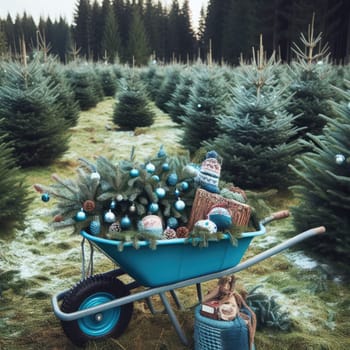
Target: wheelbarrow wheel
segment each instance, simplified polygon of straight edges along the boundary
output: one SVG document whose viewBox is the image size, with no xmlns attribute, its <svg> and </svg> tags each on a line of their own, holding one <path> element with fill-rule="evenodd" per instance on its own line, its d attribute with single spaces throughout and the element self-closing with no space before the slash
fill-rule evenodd
<svg viewBox="0 0 350 350">
<path fill-rule="evenodd" d="M 129 324 L 133 310 L 133 304 L 129 303 L 72 321 L 61 321 L 62 327 L 68 338 L 77 346 L 84 346 L 88 341 L 108 337 L 117 337 L 121 335 Z M 61 306 L 62 312 L 70 313 L 102 304 L 130 294 L 124 283 L 117 279 L 104 276 L 105 275 L 96 275 L 83 280 L 70 290 L 65 297 Z"/>
</svg>

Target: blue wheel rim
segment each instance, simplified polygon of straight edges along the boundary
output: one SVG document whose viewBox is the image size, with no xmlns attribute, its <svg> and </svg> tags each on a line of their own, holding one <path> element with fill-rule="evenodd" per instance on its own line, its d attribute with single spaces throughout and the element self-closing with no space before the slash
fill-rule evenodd
<svg viewBox="0 0 350 350">
<path fill-rule="evenodd" d="M 78 324 L 80 328 L 86 335 L 94 337 L 100 337 L 105 335 L 109 333 L 116 325 L 120 317 L 120 307 L 110 309 L 78 319 Z M 102 292 L 100 293 L 96 293 L 92 295 L 83 301 L 79 308 L 81 310 L 93 307 L 110 301 L 116 298 L 111 294 Z"/>
</svg>

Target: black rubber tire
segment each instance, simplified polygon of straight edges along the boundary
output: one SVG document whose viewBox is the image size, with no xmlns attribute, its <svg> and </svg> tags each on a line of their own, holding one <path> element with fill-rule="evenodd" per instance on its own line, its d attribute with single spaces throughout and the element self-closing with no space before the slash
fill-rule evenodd
<svg viewBox="0 0 350 350">
<path fill-rule="evenodd" d="M 100 296 L 107 295 L 111 300 L 123 297 L 130 294 L 129 290 L 125 286 L 120 280 L 102 275 L 95 275 L 81 281 L 68 292 L 65 297 L 61 306 L 61 310 L 66 313 L 71 313 L 79 310 L 82 305 L 96 296 L 96 300 L 99 300 Z M 67 336 L 73 344 L 82 347 L 89 341 L 109 337 L 117 337 L 121 335 L 127 327 L 131 318 L 133 310 L 133 303 L 129 303 L 106 311 L 107 312 L 117 312 L 117 316 L 114 317 L 113 322 L 110 329 L 99 331 L 97 335 L 91 334 L 95 332 L 87 327 L 87 332 L 82 325 L 85 320 L 93 324 L 98 322 L 91 318 L 95 315 L 72 321 L 61 321 L 62 328 Z M 105 312 L 99 314 L 105 315 Z"/>
</svg>

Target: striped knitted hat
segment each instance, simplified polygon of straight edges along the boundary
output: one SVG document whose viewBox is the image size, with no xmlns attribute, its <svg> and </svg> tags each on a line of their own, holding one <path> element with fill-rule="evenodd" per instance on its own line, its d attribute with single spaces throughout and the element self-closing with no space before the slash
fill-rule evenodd
<svg viewBox="0 0 350 350">
<path fill-rule="evenodd" d="M 199 181 L 201 188 L 209 192 L 216 193 L 220 192 L 218 185 L 221 171 L 221 165 L 218 160 L 219 157 L 216 151 L 209 151 L 206 155 L 206 159 L 202 162 L 199 175 Z"/>
</svg>

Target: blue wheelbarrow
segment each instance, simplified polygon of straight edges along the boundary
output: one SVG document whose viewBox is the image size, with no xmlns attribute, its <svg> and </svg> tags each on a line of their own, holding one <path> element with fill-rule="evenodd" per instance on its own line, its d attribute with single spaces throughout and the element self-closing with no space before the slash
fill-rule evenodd
<svg viewBox="0 0 350 350">
<path fill-rule="evenodd" d="M 210 241 L 208 247 L 201 248 L 190 243 L 184 238 L 157 241 L 157 250 L 151 250 L 148 241 L 141 241 L 137 250 L 131 242 L 123 242 L 101 238 L 82 231 L 82 251 L 83 255 L 82 280 L 69 290 L 56 293 L 52 298 L 52 304 L 55 315 L 60 319 L 64 332 L 73 343 L 78 346 L 84 346 L 88 341 L 109 337 L 118 337 L 125 331 L 131 318 L 133 310 L 133 301 L 145 300 L 152 313 L 156 313 L 150 298 L 155 295 L 159 295 L 161 301 L 181 341 L 185 345 L 189 344 L 185 334 L 166 295 L 169 291 L 178 308 L 182 308 L 180 302 L 174 290 L 192 285 L 196 285 L 198 301 L 202 301 L 201 283 L 235 273 L 248 268 L 306 239 L 321 233 L 325 232 L 325 227 L 321 226 L 307 230 L 247 260 L 240 262 L 254 237 L 262 235 L 266 232 L 265 225 L 274 220 L 289 216 L 288 211 L 282 211 L 269 216 L 259 222 L 259 231 L 242 233 L 237 240 L 237 244 L 233 245 L 228 234 L 222 239 Z M 93 261 L 94 247 L 99 250 L 116 264 L 119 268 L 100 274 L 93 274 Z M 87 269 L 85 266 L 84 245 L 87 241 L 90 246 L 90 260 Z M 117 278 L 123 275 L 129 275 L 133 281 L 127 284 Z M 119 249 L 120 244 L 124 245 L 123 249 Z"/>
</svg>

